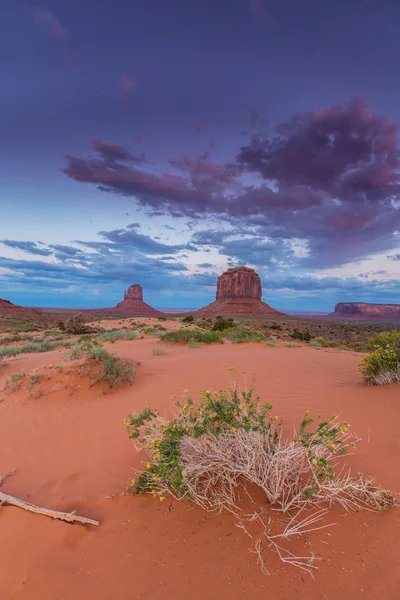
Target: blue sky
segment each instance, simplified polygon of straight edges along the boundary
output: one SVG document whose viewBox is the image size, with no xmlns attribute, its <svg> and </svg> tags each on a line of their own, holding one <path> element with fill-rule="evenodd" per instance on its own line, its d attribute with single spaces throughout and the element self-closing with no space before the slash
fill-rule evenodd
<svg viewBox="0 0 400 600">
<path fill-rule="evenodd" d="M 128 284 L 141 283 L 146 301 L 157 307 L 199 307 L 214 299 L 216 278 L 229 266 L 246 265 L 256 268 L 263 281 L 263 299 L 281 310 L 331 310 L 338 301 L 398 302 L 400 297 L 400 217 L 398 136 L 400 88 L 398 78 L 400 2 L 367 0 L 201 0 L 104 0 L 23 2 L 4 0 L 0 32 L 7 51 L 0 57 L 3 86 L 0 101 L 2 175 L 0 179 L 0 297 L 29 306 L 103 307 L 117 304 Z"/>
</svg>

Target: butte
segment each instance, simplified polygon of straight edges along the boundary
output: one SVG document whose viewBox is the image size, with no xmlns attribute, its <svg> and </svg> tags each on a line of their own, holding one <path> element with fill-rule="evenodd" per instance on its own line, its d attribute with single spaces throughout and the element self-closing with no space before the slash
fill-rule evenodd
<svg viewBox="0 0 400 600">
<path fill-rule="evenodd" d="M 260 278 L 253 268 L 244 267 L 231 268 L 218 277 L 217 284 L 216 300 L 208 305 L 198 310 L 195 314 L 200 317 L 229 316 L 266 317 L 273 317 L 284 316 L 284 314 L 276 310 L 261 300 L 262 296 L 262 286 Z"/>
<path fill-rule="evenodd" d="M 155 317 L 162 316 L 162 312 L 158 311 L 143 301 L 143 288 L 138 284 L 133 284 L 124 293 L 124 297 L 123 301 L 119 302 L 112 311 L 116 314 L 121 315 L 134 316 Z"/>
</svg>

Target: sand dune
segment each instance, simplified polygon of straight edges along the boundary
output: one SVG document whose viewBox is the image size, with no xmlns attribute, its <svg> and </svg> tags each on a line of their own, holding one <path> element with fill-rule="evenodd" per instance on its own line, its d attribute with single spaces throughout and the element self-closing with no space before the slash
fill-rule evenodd
<svg viewBox="0 0 400 600">
<path fill-rule="evenodd" d="M 111 391 L 103 384 L 71 390 L 64 387 L 33 400 L 22 390 L 12 393 L 0 392 L 0 473 L 16 468 L 18 472 L 3 483 L 2 490 L 29 501 L 60 510 L 77 509 L 79 513 L 102 521 L 96 529 L 67 524 L 9 507 L 0 508 L 0 588 L 2 599 L 56 600 L 61 599 L 131 600 L 137 598 L 161 599 L 250 598 L 345 600 L 382 598 L 394 600 L 400 597 L 399 514 L 397 508 L 380 515 L 366 512 L 344 515 L 336 508 L 329 518 L 338 524 L 324 535 L 310 534 L 313 551 L 323 559 L 313 581 L 307 574 L 280 563 L 274 554 L 267 555 L 270 576 L 264 576 L 257 565 L 255 555 L 250 552 L 251 542 L 235 525 L 232 516 L 208 514 L 188 504 L 121 495 L 134 468 L 141 468 L 144 457 L 136 453 L 121 424 L 129 411 L 143 408 L 146 401 L 166 415 L 170 415 L 174 394 L 179 399 L 188 388 L 196 400 L 200 389 L 228 387 L 232 377 L 229 367 L 235 367 L 234 377 L 242 387 L 256 373 L 257 392 L 274 406 L 274 413 L 285 416 L 288 428 L 297 423 L 308 409 L 317 417 L 340 413 L 363 440 L 349 462 L 355 472 L 362 471 L 378 478 L 380 484 L 399 491 L 400 475 L 397 465 L 400 448 L 399 387 L 367 388 L 357 373 L 360 354 L 311 348 L 272 347 L 256 344 L 212 346 L 193 350 L 173 345 L 166 356 L 153 356 L 154 338 L 130 341 L 106 345 L 119 356 L 140 362 L 133 385 Z M 12 372 L 62 363 L 60 352 L 11 358 L 0 372 L 0 389 Z M 296 542 L 298 550 L 308 549 L 303 539 Z"/>
</svg>

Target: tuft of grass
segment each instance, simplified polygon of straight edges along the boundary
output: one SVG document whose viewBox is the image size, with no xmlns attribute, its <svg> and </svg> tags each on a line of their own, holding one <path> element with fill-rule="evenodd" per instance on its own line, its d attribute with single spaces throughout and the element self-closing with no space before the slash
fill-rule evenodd
<svg viewBox="0 0 400 600">
<path fill-rule="evenodd" d="M 25 372 L 21 370 L 21 372 L 12 373 L 9 379 L 6 379 L 5 387 L 10 390 L 15 391 L 20 388 L 20 387 L 25 376 Z"/>
<path fill-rule="evenodd" d="M 265 343 L 270 346 L 276 346 L 276 341 L 273 339 L 269 338 L 265 340 Z"/>
<path fill-rule="evenodd" d="M 219 333 L 200 329 L 194 329 L 188 330 L 180 329 L 176 331 L 169 331 L 161 335 L 161 340 L 170 343 L 203 343 L 207 344 L 216 343 L 223 343 L 223 339 Z"/>
<path fill-rule="evenodd" d="M 191 349 L 198 349 L 202 347 L 202 343 L 197 341 L 189 341 L 187 345 L 188 348 Z"/>
<path fill-rule="evenodd" d="M 111 354 L 99 343 L 95 340 L 90 339 L 77 342 L 69 355 L 70 358 L 77 358 L 85 355 L 87 359 L 92 360 L 97 363 L 99 367 L 99 372 L 95 382 L 106 380 L 111 388 L 124 384 L 131 384 L 136 373 L 132 368 L 128 362 L 116 356 Z"/>
<path fill-rule="evenodd" d="M 0 358 L 8 356 L 14 356 L 25 353 L 44 352 L 50 351 L 60 346 L 68 347 L 72 343 L 64 341 L 55 341 L 53 342 L 47 341 L 36 343 L 31 343 L 25 344 L 18 346 L 11 346 L 4 348 L 0 348 Z"/>
<path fill-rule="evenodd" d="M 99 340 L 103 342 L 107 342 L 108 341 L 113 343 L 117 340 L 133 340 L 137 338 L 137 332 L 125 329 L 115 329 L 106 332 L 99 336 Z"/>
<path fill-rule="evenodd" d="M 229 339 L 233 343 L 245 343 L 254 341 L 257 342 L 265 342 L 266 340 L 265 336 L 260 332 L 245 326 L 235 326 L 235 327 L 225 330 L 223 335 Z"/>
<path fill-rule="evenodd" d="M 168 353 L 168 349 L 166 348 L 157 348 L 157 347 L 152 349 L 152 354 L 155 355 L 167 355 Z"/>
</svg>

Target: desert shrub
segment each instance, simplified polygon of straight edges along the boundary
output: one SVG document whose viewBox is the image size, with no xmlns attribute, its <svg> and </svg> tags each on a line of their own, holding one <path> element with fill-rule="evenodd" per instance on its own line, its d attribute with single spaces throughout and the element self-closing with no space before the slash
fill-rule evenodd
<svg viewBox="0 0 400 600">
<path fill-rule="evenodd" d="M 50 351 L 60 346 L 66 347 L 70 346 L 70 342 L 62 341 L 42 341 L 44 342 L 23 344 L 19 346 L 11 346 L 4 348 L 0 349 L 0 357 L 10 356 L 14 356 L 25 353 L 44 352 Z"/>
<path fill-rule="evenodd" d="M 198 349 L 202 347 L 202 343 L 200 342 L 191 340 L 187 343 L 187 347 L 190 349 Z"/>
<path fill-rule="evenodd" d="M 276 341 L 275 340 L 271 338 L 267 338 L 265 341 L 266 344 L 270 346 L 274 346 L 276 345 Z"/>
<path fill-rule="evenodd" d="M 200 318 L 196 323 L 197 326 L 201 328 L 208 329 L 212 328 L 213 324 L 213 322 L 211 318 Z"/>
<path fill-rule="evenodd" d="M 278 324 L 274 323 L 275 324 L 270 325 L 270 328 L 274 330 L 280 331 L 282 330 L 282 326 Z"/>
<path fill-rule="evenodd" d="M 384 349 L 388 348 L 388 347 L 396 349 L 400 348 L 400 331 L 391 331 L 387 332 L 383 332 L 371 338 L 367 342 L 367 346 L 368 350 L 373 351 L 379 348 Z"/>
<path fill-rule="evenodd" d="M 152 349 L 152 354 L 155 355 L 167 355 L 168 353 L 168 349 L 166 348 L 157 348 L 157 347 Z"/>
<path fill-rule="evenodd" d="M 113 343 L 117 340 L 123 339 L 126 340 L 132 340 L 136 339 L 137 335 L 136 331 L 132 331 L 125 329 L 114 329 L 104 333 L 99 337 L 100 341 L 104 342 L 109 341 Z"/>
<path fill-rule="evenodd" d="M 190 314 L 181 319 L 182 322 L 185 323 L 193 323 L 195 319 L 194 320 L 194 316 Z"/>
<path fill-rule="evenodd" d="M 87 325 L 85 321 L 85 316 L 82 314 L 78 314 L 71 317 L 64 322 L 64 328 L 65 332 L 71 335 L 79 335 L 98 332 L 99 330 L 94 328 Z"/>
<path fill-rule="evenodd" d="M 65 331 L 65 325 L 64 321 L 59 321 L 57 324 L 58 329 L 63 332 Z"/>
<path fill-rule="evenodd" d="M 302 332 L 296 328 L 292 331 L 291 337 L 296 340 L 303 341 L 304 337 Z"/>
<path fill-rule="evenodd" d="M 233 328 L 235 325 L 233 318 L 229 318 L 217 317 L 217 318 L 212 328 L 213 331 L 224 331 L 224 330 Z"/>
<path fill-rule="evenodd" d="M 161 335 L 161 340 L 166 342 L 173 343 L 181 343 L 198 342 L 208 344 L 217 342 L 222 343 L 223 341 L 219 333 L 217 332 L 207 331 L 200 329 L 182 329 L 174 331 L 169 331 Z"/>
<path fill-rule="evenodd" d="M 9 379 L 6 379 L 6 382 L 5 387 L 10 390 L 15 391 L 20 388 L 20 387 L 25 376 L 25 372 L 21 371 L 21 372 L 12 373 Z"/>
<path fill-rule="evenodd" d="M 167 319 L 168 318 L 164 317 L 160 316 L 162 317 L 158 317 L 156 318 L 160 321 L 166 321 Z"/>
<path fill-rule="evenodd" d="M 394 497 L 390 492 L 376 486 L 373 480 L 362 475 L 354 478 L 342 469 L 336 472 L 337 460 L 346 455 L 349 446 L 355 445 L 347 423 L 338 421 L 336 416 L 316 424 L 307 414 L 290 440 L 283 437 L 283 420 L 271 415 L 272 405 L 260 403 L 260 398 L 253 396 L 254 389 L 240 392 L 234 384 L 229 391 L 202 391 L 197 407 L 189 397 L 184 404 L 176 403 L 174 417 L 168 421 L 150 407 L 128 416 L 124 423 L 130 438 L 134 440 L 138 449 L 144 449 L 148 456 L 147 468 L 131 481 L 133 493 L 149 493 L 163 501 L 168 493 L 177 499 L 188 499 L 206 509 L 228 510 L 243 520 L 238 493 L 249 484 L 255 485 L 264 492 L 268 505 L 276 510 L 268 512 L 263 504 L 247 520 L 261 522 L 262 528 L 259 545 L 262 537 L 281 550 L 274 538 L 287 539 L 313 529 L 312 525 L 327 511 L 318 507 L 337 504 L 349 510 L 363 508 L 384 510 L 394 505 Z M 283 526 L 278 512 L 278 521 L 283 531 L 277 535 L 276 509 L 289 515 Z M 302 511 L 309 506 L 319 508 L 312 516 L 305 518 Z M 309 563 L 299 559 L 296 565 L 310 568 Z"/>
<path fill-rule="evenodd" d="M 310 343 L 311 346 L 316 347 L 321 347 L 325 348 L 334 347 L 336 346 L 336 342 L 326 340 L 325 338 L 321 337 L 315 337 Z"/>
<path fill-rule="evenodd" d="M 124 384 L 131 384 L 136 373 L 128 362 L 116 356 L 109 353 L 100 343 L 95 340 L 87 340 L 79 341 L 73 348 L 68 357 L 75 359 L 84 356 L 89 360 L 91 360 L 98 364 L 99 371 L 95 382 L 106 380 L 111 388 Z"/>
<path fill-rule="evenodd" d="M 363 358 L 360 365 L 359 370 L 368 385 L 381 385 L 393 383 L 400 383 L 400 333 L 395 332 L 381 333 L 368 341 L 368 347 L 373 350 Z"/>
<path fill-rule="evenodd" d="M 303 332 L 303 341 L 308 342 L 310 342 L 312 338 L 310 331 L 306 330 L 304 331 Z"/>
<path fill-rule="evenodd" d="M 260 332 L 245 326 L 236 326 L 224 331 L 224 336 L 228 338 L 233 343 L 244 343 L 253 341 L 260 342 L 265 341 L 265 336 Z"/>
</svg>

